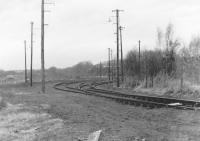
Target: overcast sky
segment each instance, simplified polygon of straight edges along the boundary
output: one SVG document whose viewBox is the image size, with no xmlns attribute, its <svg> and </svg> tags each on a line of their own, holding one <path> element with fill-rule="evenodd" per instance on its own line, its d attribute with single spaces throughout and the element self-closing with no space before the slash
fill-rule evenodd
<svg viewBox="0 0 200 141">
<path fill-rule="evenodd" d="M 124 44 L 124 53 L 133 48 L 137 44 L 138 40 L 142 40 L 142 49 L 153 48 L 155 45 L 155 40 L 157 27 L 163 28 L 164 30 L 168 23 L 173 23 L 176 34 L 179 38 L 187 43 L 191 38 L 191 37 L 200 33 L 200 0 L 53 0 L 48 0 L 48 2 L 55 2 L 55 5 L 47 5 L 46 9 L 52 12 L 45 15 L 45 21 L 50 25 L 45 28 L 45 58 L 46 68 L 53 66 L 62 68 L 71 66 L 81 61 L 85 61 L 89 60 L 95 63 L 107 60 L 107 51 L 109 47 L 116 51 L 115 38 L 115 25 L 108 22 L 109 16 L 114 22 L 114 13 L 111 11 L 116 8 L 125 10 L 120 14 L 120 18 L 121 25 L 125 27 L 123 32 Z M 24 69 L 24 40 L 28 41 L 28 47 L 30 47 L 30 22 L 34 20 L 34 68 L 39 69 L 41 65 L 40 62 L 40 16 L 41 0 L 0 0 L 0 7 L 0 68 L 5 70 L 14 69 Z M 28 48 L 27 52 L 30 52 L 30 48 Z M 27 55 L 30 59 L 30 54 Z"/>
</svg>

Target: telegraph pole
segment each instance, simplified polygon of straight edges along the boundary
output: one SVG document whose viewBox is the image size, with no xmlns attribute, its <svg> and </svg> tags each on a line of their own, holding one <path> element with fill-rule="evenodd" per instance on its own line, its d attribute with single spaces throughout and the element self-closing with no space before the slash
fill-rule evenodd
<svg viewBox="0 0 200 141">
<path fill-rule="evenodd" d="M 27 83 L 27 66 L 26 53 L 26 39 L 24 42 L 25 55 L 25 83 Z"/>
<path fill-rule="evenodd" d="M 41 70 L 42 84 L 42 92 L 45 93 L 45 66 L 44 62 L 45 64 L 44 57 L 44 0 L 42 0 L 41 9 Z"/>
<path fill-rule="evenodd" d="M 140 60 L 140 47 L 141 41 L 139 39 L 139 79 L 140 81 L 141 73 Z"/>
<path fill-rule="evenodd" d="M 96 77 L 98 78 L 99 71 L 98 68 L 98 64 L 96 64 Z"/>
<path fill-rule="evenodd" d="M 30 85 L 32 88 L 32 81 L 33 83 L 32 76 L 32 71 L 33 57 L 33 27 L 34 23 L 32 21 L 31 24 L 31 59 L 30 72 Z"/>
<path fill-rule="evenodd" d="M 117 87 L 121 86 L 120 85 L 120 84 L 119 80 L 120 82 L 119 77 L 119 12 L 123 10 L 115 9 L 117 10 L 113 10 L 113 12 L 116 12 L 116 32 L 117 46 Z"/>
<path fill-rule="evenodd" d="M 117 27 L 117 30 L 116 28 L 117 31 L 116 30 L 117 37 L 117 87 L 121 86 L 120 85 L 119 80 L 119 11 L 117 8 L 116 13 L 116 21 L 117 25 L 116 23 Z"/>
<path fill-rule="evenodd" d="M 45 93 L 45 64 L 44 49 L 44 31 L 45 33 L 44 28 L 44 26 L 47 25 L 49 25 L 44 23 L 44 18 L 45 14 L 43 13 L 47 12 L 51 12 L 44 9 L 44 7 L 45 4 L 55 4 L 53 3 L 45 3 L 45 0 L 41 0 L 41 74 L 42 80 L 41 78 L 42 86 L 42 92 Z"/>
<path fill-rule="evenodd" d="M 110 73 L 111 72 L 110 65 L 110 48 L 108 48 L 108 74 L 109 82 L 111 80 Z"/>
<path fill-rule="evenodd" d="M 145 88 L 147 88 L 148 83 L 147 82 L 147 78 L 148 80 L 147 76 L 148 72 L 147 74 L 147 52 L 145 50 Z"/>
<path fill-rule="evenodd" d="M 111 52 L 111 68 L 112 72 L 111 70 L 112 76 L 112 82 L 114 78 L 113 71 L 113 62 L 112 53 L 112 49 L 110 50 Z"/>
<path fill-rule="evenodd" d="M 114 71 L 113 77 L 115 80 L 116 76 L 116 58 L 114 56 L 113 62 L 114 64 L 113 71 L 114 69 L 113 73 Z"/>
<path fill-rule="evenodd" d="M 121 71 L 122 83 L 124 80 L 124 74 L 123 61 L 123 52 L 122 39 L 122 31 L 123 27 L 121 26 L 119 27 L 120 33 L 120 39 L 121 53 Z"/>
<path fill-rule="evenodd" d="M 102 66 L 100 61 L 100 78 L 102 78 Z"/>
</svg>

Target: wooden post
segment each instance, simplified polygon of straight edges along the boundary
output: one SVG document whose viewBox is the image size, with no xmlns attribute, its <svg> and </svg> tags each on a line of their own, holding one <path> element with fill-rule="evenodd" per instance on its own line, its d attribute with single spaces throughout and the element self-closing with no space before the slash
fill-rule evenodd
<svg viewBox="0 0 200 141">
<path fill-rule="evenodd" d="M 140 53 L 140 47 L 141 41 L 139 39 L 139 82 L 141 78 L 141 71 L 140 58 L 141 58 Z"/>
<path fill-rule="evenodd" d="M 27 83 L 27 62 L 26 57 L 27 59 L 26 54 L 26 39 L 24 42 L 25 55 L 25 83 Z"/>
<path fill-rule="evenodd" d="M 45 68 L 44 53 L 44 0 L 42 0 L 41 9 L 41 70 L 42 84 L 42 92 L 45 93 Z"/>
<path fill-rule="evenodd" d="M 120 26 L 119 28 L 120 32 L 120 39 L 121 53 L 121 78 L 123 83 L 124 79 L 124 67 L 123 64 L 124 66 L 123 61 L 123 48 L 122 44 L 123 46 L 122 41 L 122 28 L 124 27 Z"/>
<path fill-rule="evenodd" d="M 31 63 L 30 68 L 30 85 L 32 88 L 32 81 L 33 83 L 32 76 L 32 70 L 33 56 L 33 24 L 35 23 L 31 22 L 31 61 L 30 65 Z"/>
<path fill-rule="evenodd" d="M 111 76 L 110 75 L 111 71 L 110 66 L 110 48 L 108 48 L 108 76 L 109 82 L 111 80 Z"/>
</svg>

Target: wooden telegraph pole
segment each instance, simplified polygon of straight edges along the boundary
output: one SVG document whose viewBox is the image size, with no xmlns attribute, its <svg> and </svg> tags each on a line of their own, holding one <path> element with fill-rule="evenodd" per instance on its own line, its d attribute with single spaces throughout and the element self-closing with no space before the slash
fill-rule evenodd
<svg viewBox="0 0 200 141">
<path fill-rule="evenodd" d="M 141 69 L 140 60 L 141 58 L 140 53 L 140 49 L 141 41 L 139 39 L 139 81 L 141 78 Z"/>
<path fill-rule="evenodd" d="M 100 68 L 99 67 L 100 71 L 100 78 L 102 78 L 102 66 L 101 61 L 99 65 L 101 66 L 99 66 Z"/>
<path fill-rule="evenodd" d="M 114 79 L 114 73 L 113 68 L 114 70 L 113 63 L 112 52 L 112 48 L 111 51 L 111 68 L 112 72 L 111 70 L 112 78 L 112 82 Z"/>
<path fill-rule="evenodd" d="M 116 20 L 117 30 L 116 28 L 117 32 L 116 30 L 117 38 L 117 87 L 121 86 L 120 85 L 119 78 L 119 11 L 117 8 L 116 13 Z"/>
<path fill-rule="evenodd" d="M 42 0 L 41 9 L 41 70 L 42 84 L 42 92 L 45 93 L 45 66 L 44 62 L 45 64 L 44 57 L 44 0 Z"/>
<path fill-rule="evenodd" d="M 45 93 L 45 64 L 44 49 L 44 34 L 45 36 L 44 31 L 45 33 L 44 28 L 45 25 L 48 25 L 44 23 L 44 13 L 47 12 L 51 12 L 44 9 L 44 7 L 45 4 L 55 4 L 53 3 L 45 3 L 44 0 L 42 0 L 41 7 L 41 74 L 42 80 L 41 78 L 42 86 L 42 92 Z"/>
<path fill-rule="evenodd" d="M 115 9 L 117 10 L 113 10 L 113 12 L 116 12 L 116 32 L 117 46 L 117 87 L 121 86 L 120 85 L 119 74 L 119 12 L 123 10 Z"/>
<path fill-rule="evenodd" d="M 109 82 L 111 79 L 111 75 L 110 77 L 111 72 L 110 65 L 110 48 L 108 48 L 108 74 Z"/>
<path fill-rule="evenodd" d="M 31 57 L 30 70 L 30 86 L 32 87 L 33 80 L 32 79 L 32 73 L 33 59 L 33 27 L 34 23 L 32 21 L 31 23 Z"/>
<path fill-rule="evenodd" d="M 27 62 L 26 57 L 27 59 L 26 54 L 26 39 L 24 42 L 25 55 L 25 83 L 27 83 Z"/>
<path fill-rule="evenodd" d="M 121 26 L 119 27 L 120 33 L 120 39 L 121 53 L 121 73 L 122 83 L 124 80 L 124 69 L 123 66 L 124 68 L 123 63 L 123 48 L 122 44 L 123 46 L 122 41 L 122 31 L 123 27 Z"/>
</svg>

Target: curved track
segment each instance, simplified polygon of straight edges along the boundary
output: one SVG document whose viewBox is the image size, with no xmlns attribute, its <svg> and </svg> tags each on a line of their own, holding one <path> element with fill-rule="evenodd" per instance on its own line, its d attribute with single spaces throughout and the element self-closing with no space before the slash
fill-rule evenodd
<svg viewBox="0 0 200 141">
<path fill-rule="evenodd" d="M 55 90 L 56 89 L 57 90 L 70 92 L 77 93 L 85 94 L 85 92 L 79 88 L 71 87 L 73 86 L 70 87 L 69 85 L 73 85 L 71 84 L 75 85 L 73 84 L 83 83 L 80 81 L 75 81 L 66 83 L 64 82 L 58 83 L 53 86 Z"/>
<path fill-rule="evenodd" d="M 195 110 L 199 109 L 200 105 L 200 102 L 195 101 L 178 99 L 172 98 L 162 97 L 150 96 L 142 95 L 130 94 L 119 92 L 108 90 L 96 88 L 96 87 L 100 85 L 104 85 L 113 82 L 105 82 L 107 81 L 101 82 L 81 81 L 72 81 L 74 82 L 64 83 L 59 83 L 55 85 L 54 84 L 54 88 L 58 90 L 71 92 L 83 94 L 90 95 L 107 98 L 110 99 L 120 102 L 124 104 L 128 104 L 137 106 L 141 106 L 151 108 L 160 108 L 164 107 L 171 108 L 182 109 Z"/>
</svg>

